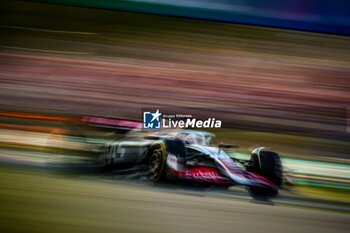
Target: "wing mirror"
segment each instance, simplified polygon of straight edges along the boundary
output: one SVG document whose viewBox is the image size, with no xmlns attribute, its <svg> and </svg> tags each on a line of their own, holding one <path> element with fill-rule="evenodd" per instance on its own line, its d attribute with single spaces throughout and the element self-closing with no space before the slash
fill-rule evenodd
<svg viewBox="0 0 350 233">
<path fill-rule="evenodd" d="M 222 148 L 226 149 L 231 148 L 238 148 L 239 146 L 238 145 L 226 144 L 221 143 L 217 146 L 221 149 Z"/>
<path fill-rule="evenodd" d="M 221 143 L 217 146 L 219 147 L 219 151 L 218 154 L 220 155 L 222 148 L 226 149 L 233 148 L 237 148 L 240 146 L 236 145 L 228 144 Z"/>
</svg>

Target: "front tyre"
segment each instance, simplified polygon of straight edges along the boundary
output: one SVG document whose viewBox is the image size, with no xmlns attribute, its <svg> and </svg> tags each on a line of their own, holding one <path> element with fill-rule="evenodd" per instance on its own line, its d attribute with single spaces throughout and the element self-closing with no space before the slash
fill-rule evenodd
<svg viewBox="0 0 350 233">
<path fill-rule="evenodd" d="M 280 158 L 278 154 L 270 151 L 260 151 L 257 153 L 253 153 L 251 157 L 251 161 L 252 165 L 249 170 L 255 173 L 264 177 L 272 182 L 277 186 L 280 187 L 282 182 L 282 164 Z M 247 188 L 252 197 L 256 199 L 268 199 L 273 197 L 278 194 L 278 190 L 252 186 L 252 187 Z"/>
</svg>

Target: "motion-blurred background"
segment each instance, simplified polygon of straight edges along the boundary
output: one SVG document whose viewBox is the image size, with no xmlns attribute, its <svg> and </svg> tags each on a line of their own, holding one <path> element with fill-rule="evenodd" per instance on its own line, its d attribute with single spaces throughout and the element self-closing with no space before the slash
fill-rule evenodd
<svg viewBox="0 0 350 233">
<path fill-rule="evenodd" d="M 251 146 L 258 145 L 270 146 L 280 153 L 283 158 L 287 180 L 295 186 L 287 188 L 286 195 L 337 202 L 349 206 L 350 170 L 350 90 L 350 3 L 345 0 L 328 1 L 222 0 L 218 1 L 196 0 L 181 1 L 159 0 L 120 1 L 116 0 L 86 0 L 6 1 L 0 3 L 0 158 L 2 162 L 0 182 L 4 185 L 2 215 L 13 212 L 10 223 L 26 219 L 36 232 L 36 225 L 31 225 L 24 209 L 20 218 L 16 219 L 15 205 L 5 205 L 17 188 L 38 176 L 38 171 L 22 174 L 24 170 L 11 167 L 8 163 L 45 166 L 47 161 L 63 159 L 93 161 L 101 146 L 107 141 L 118 139 L 116 119 L 140 121 L 144 109 L 152 110 L 159 109 L 164 113 L 191 114 L 197 118 L 206 119 L 211 116 L 223 121 L 223 129 L 213 130 L 219 141 L 241 145 L 234 156 L 247 158 Z M 46 189 L 49 185 L 38 184 L 37 190 Z M 17 231 L 8 224 L 4 229 Z M 71 192 L 69 184 L 63 192 Z M 127 225 L 119 229 L 130 230 Z M 150 231 L 161 231 L 157 227 Z"/>
</svg>

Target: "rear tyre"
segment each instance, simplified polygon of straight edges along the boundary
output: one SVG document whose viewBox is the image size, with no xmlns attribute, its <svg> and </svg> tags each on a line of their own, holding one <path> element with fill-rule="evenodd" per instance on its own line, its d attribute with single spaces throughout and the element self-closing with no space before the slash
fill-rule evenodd
<svg viewBox="0 0 350 233">
<path fill-rule="evenodd" d="M 259 156 L 256 153 L 252 154 L 251 159 L 252 165 L 249 170 L 253 172 L 266 178 L 272 182 L 277 186 L 280 187 L 282 182 L 282 166 L 281 161 L 279 155 L 273 152 L 269 151 L 260 151 Z M 253 198 L 258 199 L 268 199 L 273 197 L 278 194 L 278 190 L 265 188 L 261 187 L 252 187 L 254 186 L 248 188 L 249 192 Z"/>
<path fill-rule="evenodd" d="M 158 148 L 152 148 L 150 149 L 147 163 L 148 165 L 148 176 L 149 180 L 154 181 L 152 182 L 157 182 L 161 181 L 164 177 L 165 156 L 165 155 L 160 147 L 156 147 Z"/>
</svg>

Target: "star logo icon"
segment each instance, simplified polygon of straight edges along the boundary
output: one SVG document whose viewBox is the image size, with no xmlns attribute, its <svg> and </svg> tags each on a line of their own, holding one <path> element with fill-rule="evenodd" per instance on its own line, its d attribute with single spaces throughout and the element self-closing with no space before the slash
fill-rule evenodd
<svg viewBox="0 0 350 233">
<path fill-rule="evenodd" d="M 151 114 L 152 115 L 152 119 L 151 122 L 153 122 L 155 120 L 159 121 L 159 116 L 161 116 L 161 113 L 159 113 L 159 109 L 158 108 L 156 112 Z"/>
</svg>

